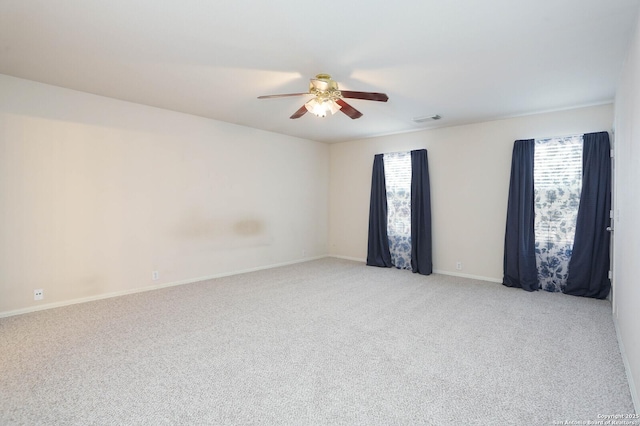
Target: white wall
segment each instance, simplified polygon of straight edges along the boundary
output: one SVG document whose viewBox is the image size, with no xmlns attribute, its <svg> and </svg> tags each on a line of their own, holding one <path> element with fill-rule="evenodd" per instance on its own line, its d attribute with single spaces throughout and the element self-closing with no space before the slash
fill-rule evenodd
<svg viewBox="0 0 640 426">
<path fill-rule="evenodd" d="M 640 400 L 638 392 L 640 385 L 640 18 L 635 33 L 617 90 L 615 105 L 615 125 L 614 162 L 616 191 L 614 195 L 615 228 L 614 239 L 614 315 L 616 319 L 620 338 L 626 359 L 636 409 L 640 414 Z"/>
<path fill-rule="evenodd" d="M 613 108 L 611 104 L 493 121 L 341 143 L 330 146 L 330 254 L 358 259 L 366 259 L 369 202 L 373 156 L 380 153 L 424 148 L 428 150 L 432 198 L 433 262 L 435 271 L 478 277 L 501 282 L 503 271 L 503 250 L 511 156 L 514 140 L 611 130 L 613 120 Z M 455 271 L 456 261 L 462 261 L 463 271 Z"/>
<path fill-rule="evenodd" d="M 106 98 L 0 75 L 0 314 L 86 298 L 294 261 L 327 254 L 329 157 L 328 145 Z M 34 303 L 33 289 L 44 289 L 45 300 Z M 159 270 L 160 280 L 151 281 L 152 270 Z"/>
</svg>

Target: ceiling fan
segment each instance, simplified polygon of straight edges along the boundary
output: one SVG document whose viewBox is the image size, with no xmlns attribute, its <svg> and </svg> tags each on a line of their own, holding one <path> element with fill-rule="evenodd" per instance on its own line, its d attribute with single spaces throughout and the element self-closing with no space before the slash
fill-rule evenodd
<svg viewBox="0 0 640 426">
<path fill-rule="evenodd" d="M 352 119 L 360 118 L 363 114 L 344 101 L 344 98 L 358 99 L 383 102 L 387 102 L 388 96 L 383 93 L 351 91 L 343 91 L 339 90 L 337 82 L 333 80 L 329 74 L 319 74 L 314 78 L 310 79 L 309 91 L 305 93 L 297 93 L 259 96 L 258 99 L 264 99 L 307 95 L 311 95 L 314 97 L 307 102 L 289 118 L 296 119 L 301 117 L 308 111 L 319 117 L 325 117 L 329 111 L 334 115 L 337 111 L 341 111 Z"/>
</svg>

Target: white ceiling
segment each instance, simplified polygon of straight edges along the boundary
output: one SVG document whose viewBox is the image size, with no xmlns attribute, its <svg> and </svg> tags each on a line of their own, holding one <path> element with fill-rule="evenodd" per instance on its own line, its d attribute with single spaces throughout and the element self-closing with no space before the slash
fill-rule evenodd
<svg viewBox="0 0 640 426">
<path fill-rule="evenodd" d="M 319 141 L 332 142 L 609 102 L 614 98 L 618 77 L 637 16 L 640 0 L 350 0 L 327 0 L 315 2 L 300 0 L 221 0 L 213 1 L 191 0 L 0 0 L 0 73 L 91 93 Z M 365 115 L 354 121 L 341 113 L 322 119 L 309 114 L 295 121 L 287 118 L 304 103 L 305 97 L 258 100 L 259 95 L 307 91 L 309 78 L 319 73 L 330 73 L 344 90 L 387 92 L 388 103 L 357 100 L 348 101 Z M 416 125 L 412 117 L 440 114 L 444 119 Z"/>
</svg>

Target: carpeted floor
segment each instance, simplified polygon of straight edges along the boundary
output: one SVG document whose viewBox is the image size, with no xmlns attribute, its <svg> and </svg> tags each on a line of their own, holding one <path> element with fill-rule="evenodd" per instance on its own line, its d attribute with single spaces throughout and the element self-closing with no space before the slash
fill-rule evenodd
<svg viewBox="0 0 640 426">
<path fill-rule="evenodd" d="M 367 267 L 359 263 L 336 259 L 322 260 L 0 319 L 0 424 L 5 425 L 160 425 L 164 424 L 363 425 L 545 425 L 576 421 L 599 420 L 599 416 L 634 412 L 608 302 L 543 292 L 529 293 L 498 284 L 440 275 L 422 276 L 405 271 Z"/>
</svg>

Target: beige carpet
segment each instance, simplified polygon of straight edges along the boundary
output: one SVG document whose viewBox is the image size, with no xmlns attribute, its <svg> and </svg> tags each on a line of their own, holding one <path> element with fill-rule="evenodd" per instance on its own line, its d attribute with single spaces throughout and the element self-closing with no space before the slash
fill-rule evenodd
<svg viewBox="0 0 640 426">
<path fill-rule="evenodd" d="M 554 422 L 598 420 L 598 415 L 630 413 L 633 409 L 608 302 L 543 292 L 529 293 L 497 284 L 439 275 L 422 276 L 406 271 L 367 267 L 359 263 L 335 259 L 324 259 L 307 263 L 0 319 L 0 424 L 5 425 L 144 425 L 148 424 L 379 425 L 548 425 Z"/>
</svg>

